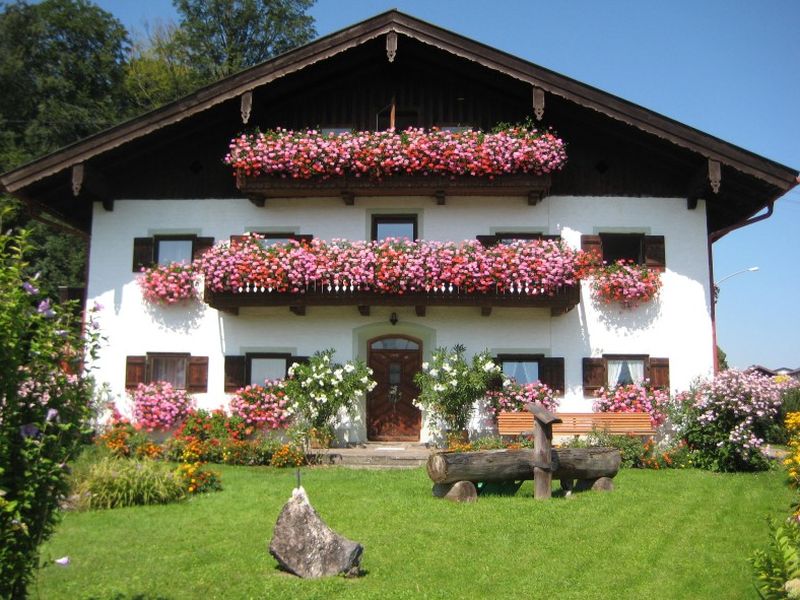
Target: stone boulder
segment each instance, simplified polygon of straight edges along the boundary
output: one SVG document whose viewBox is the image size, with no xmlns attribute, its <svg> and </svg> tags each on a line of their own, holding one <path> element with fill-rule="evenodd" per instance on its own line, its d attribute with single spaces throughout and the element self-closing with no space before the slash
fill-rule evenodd
<svg viewBox="0 0 800 600">
<path fill-rule="evenodd" d="M 338 534 L 328 527 L 310 503 L 305 491 L 301 486 L 293 490 L 292 496 L 284 506 L 277 520 L 272 538 L 269 545 L 269 551 L 282 568 L 302 578 L 316 578 L 341 574 L 349 577 L 360 575 L 360 563 L 363 546 Z"/>
</svg>

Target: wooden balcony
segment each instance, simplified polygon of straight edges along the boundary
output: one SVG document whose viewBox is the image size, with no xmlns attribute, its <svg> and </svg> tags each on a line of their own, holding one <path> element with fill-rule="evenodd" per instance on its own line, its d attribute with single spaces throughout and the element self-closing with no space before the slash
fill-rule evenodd
<svg viewBox="0 0 800 600">
<path fill-rule="evenodd" d="M 296 315 L 305 315 L 308 306 L 356 306 L 361 315 L 369 316 L 371 306 L 414 306 L 418 316 L 425 316 L 427 306 L 472 307 L 480 308 L 481 315 L 489 317 L 494 307 L 511 308 L 549 308 L 552 316 L 564 314 L 576 306 L 580 299 L 580 289 L 577 285 L 563 288 L 553 296 L 521 292 L 493 294 L 479 293 L 461 293 L 456 290 L 450 291 L 422 293 L 388 294 L 356 291 L 310 290 L 304 293 L 280 293 L 264 291 L 222 292 L 205 291 L 204 300 L 211 308 L 237 315 L 240 308 L 255 307 L 272 307 L 287 306 Z"/>
<path fill-rule="evenodd" d="M 411 175 L 390 176 L 378 181 L 365 177 L 357 177 L 350 175 L 326 179 L 300 179 L 282 178 L 268 175 L 249 177 L 239 174 L 236 180 L 237 188 L 257 206 L 264 206 L 267 198 L 335 197 L 340 198 L 348 205 L 352 205 L 356 196 L 431 196 L 441 205 L 446 204 L 447 196 L 517 196 L 525 198 L 530 205 L 537 205 L 549 192 L 551 180 L 549 175 L 510 174 L 493 178 L 464 176 L 459 177 Z"/>
</svg>

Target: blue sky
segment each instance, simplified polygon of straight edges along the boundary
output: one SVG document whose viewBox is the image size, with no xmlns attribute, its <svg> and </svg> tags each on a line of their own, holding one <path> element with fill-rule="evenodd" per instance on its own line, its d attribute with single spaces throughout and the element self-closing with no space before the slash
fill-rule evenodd
<svg viewBox="0 0 800 600">
<path fill-rule="evenodd" d="M 800 170 L 800 0 L 669 0 L 543 1 L 533 0 L 318 0 L 311 13 L 322 36 L 389 9 L 397 9 L 624 98 L 788 166 Z M 796 235 L 800 220 L 800 186 L 779 201 L 770 219 L 731 233 L 713 246 L 716 280 L 754 265 L 760 270 L 731 277 L 722 284 L 718 307 L 718 339 L 732 366 L 743 368 L 750 365 L 800 367 L 800 255 Z M 177 19 L 170 0 L 103 0 L 96 3 L 117 16 L 131 30 L 143 31 L 146 21 Z"/>
</svg>

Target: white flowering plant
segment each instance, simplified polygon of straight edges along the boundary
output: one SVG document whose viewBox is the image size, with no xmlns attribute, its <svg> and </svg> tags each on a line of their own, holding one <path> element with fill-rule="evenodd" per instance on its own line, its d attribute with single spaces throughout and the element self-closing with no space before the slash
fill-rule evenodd
<svg viewBox="0 0 800 600">
<path fill-rule="evenodd" d="M 465 429 L 472 413 L 475 402 L 484 396 L 492 383 L 500 377 L 501 369 L 493 360 L 488 350 L 475 354 L 469 362 L 465 356 L 466 348 L 462 345 L 457 345 L 450 349 L 443 347 L 435 349 L 429 362 L 423 363 L 422 369 L 415 377 L 415 382 L 421 391 L 415 403 L 421 408 L 425 408 L 433 416 L 442 420 L 450 431 L 460 431 Z"/>
<path fill-rule="evenodd" d="M 357 405 L 356 401 L 359 396 L 373 389 L 376 384 L 372 377 L 372 370 L 361 360 L 349 361 L 343 364 L 333 362 L 334 349 L 328 349 L 314 354 L 307 363 L 295 363 L 290 367 L 284 388 L 292 406 L 292 412 L 299 417 L 310 427 L 322 429 L 331 427 L 335 418 L 342 408 L 353 416 Z"/>
</svg>

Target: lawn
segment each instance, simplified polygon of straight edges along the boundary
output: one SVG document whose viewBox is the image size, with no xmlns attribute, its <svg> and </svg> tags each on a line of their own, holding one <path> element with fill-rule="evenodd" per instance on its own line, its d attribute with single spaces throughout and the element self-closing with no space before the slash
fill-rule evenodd
<svg viewBox="0 0 800 600">
<path fill-rule="evenodd" d="M 617 489 L 611 493 L 588 492 L 547 501 L 533 501 L 530 481 L 513 497 L 481 497 L 476 504 L 458 505 L 430 497 L 430 482 L 422 469 L 407 471 L 375 471 L 323 468 L 303 469 L 303 483 L 314 506 L 334 529 L 366 546 L 361 566 L 367 571 L 361 578 L 305 581 L 278 570 L 266 547 L 275 521 L 294 484 L 293 470 L 215 466 L 223 475 L 224 490 L 178 504 L 68 514 L 43 552 L 51 559 L 69 555 L 69 567 L 47 566 L 31 590 L 32 597 L 52 599 L 305 598 L 725 598 L 756 598 L 747 558 L 753 549 L 763 547 L 767 539 L 766 517 L 785 516 L 791 497 L 782 472 L 722 475 L 693 470 L 675 471 L 624 470 L 615 478 Z"/>
</svg>

